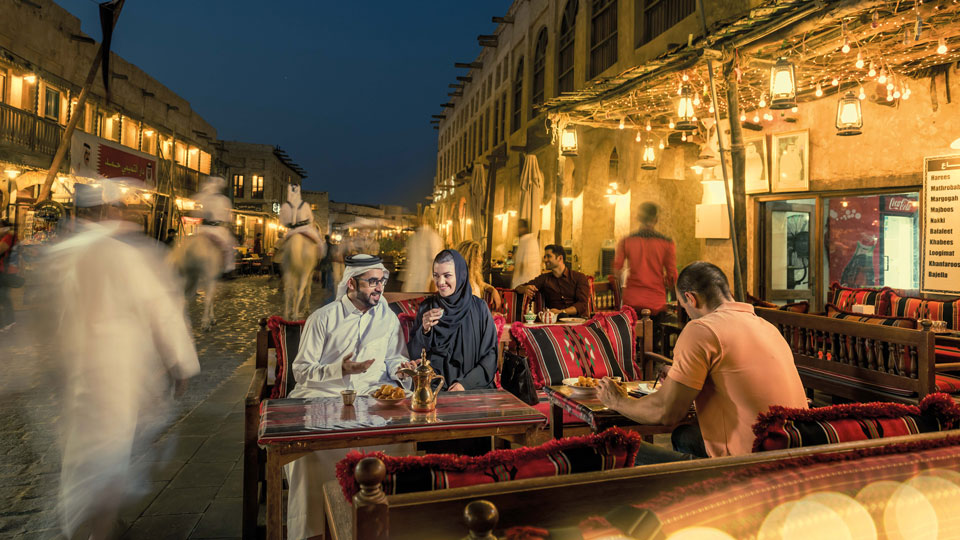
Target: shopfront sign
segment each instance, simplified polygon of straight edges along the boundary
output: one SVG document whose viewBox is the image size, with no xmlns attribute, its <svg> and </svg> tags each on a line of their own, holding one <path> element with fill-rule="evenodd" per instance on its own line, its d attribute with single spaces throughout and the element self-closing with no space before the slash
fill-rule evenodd
<svg viewBox="0 0 960 540">
<path fill-rule="evenodd" d="M 258 203 L 238 203 L 234 205 L 234 209 L 237 210 L 260 212 L 264 211 L 263 210 L 263 205 Z"/>
<path fill-rule="evenodd" d="M 155 156 L 85 133 L 75 131 L 72 136 L 71 145 L 71 174 L 81 177 L 94 179 L 109 178 L 126 178 L 140 180 L 150 187 L 156 187 L 157 160 Z"/>
<path fill-rule="evenodd" d="M 960 294 L 960 155 L 926 158 L 924 167 L 923 206 L 923 246 L 921 271 L 921 291 L 927 293 Z"/>
</svg>

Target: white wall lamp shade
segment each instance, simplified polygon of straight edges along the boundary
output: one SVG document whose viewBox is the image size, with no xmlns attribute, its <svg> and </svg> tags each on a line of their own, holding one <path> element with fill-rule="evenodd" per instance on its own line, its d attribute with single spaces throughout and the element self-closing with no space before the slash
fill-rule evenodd
<svg viewBox="0 0 960 540">
<path fill-rule="evenodd" d="M 782 57 L 771 69 L 770 76 L 770 94 L 771 100 L 769 108 L 775 110 L 791 109 L 796 106 L 796 97 L 795 72 L 793 64 Z"/>
<path fill-rule="evenodd" d="M 565 156 L 577 156 L 578 152 L 578 141 L 576 128 L 572 125 L 565 126 L 561 133 L 561 139 L 560 143 L 561 154 Z"/>
<path fill-rule="evenodd" d="M 862 119 L 861 102 L 852 92 L 848 91 L 838 102 L 836 125 L 838 136 L 851 136 L 861 134 L 862 124 Z"/>
</svg>

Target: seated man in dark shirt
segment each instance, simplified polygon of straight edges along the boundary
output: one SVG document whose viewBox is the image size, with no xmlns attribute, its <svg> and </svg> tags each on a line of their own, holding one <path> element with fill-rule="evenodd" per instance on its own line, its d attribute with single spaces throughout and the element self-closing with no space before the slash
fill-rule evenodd
<svg viewBox="0 0 960 540">
<path fill-rule="evenodd" d="M 584 317 L 588 315 L 589 282 L 586 275 L 568 268 L 565 263 L 565 253 L 561 245 L 546 245 L 544 256 L 544 262 L 547 272 L 524 284 L 517 287 L 517 292 L 531 298 L 538 291 L 542 296 L 546 307 L 552 312 L 562 315 L 575 315 Z"/>
</svg>

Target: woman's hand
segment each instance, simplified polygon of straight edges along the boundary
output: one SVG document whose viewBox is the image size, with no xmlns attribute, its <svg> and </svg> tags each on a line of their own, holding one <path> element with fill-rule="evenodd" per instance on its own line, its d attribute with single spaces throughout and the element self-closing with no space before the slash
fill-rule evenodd
<svg viewBox="0 0 960 540">
<path fill-rule="evenodd" d="M 437 325 L 443 313 L 443 309 L 439 308 L 435 308 L 424 312 L 422 319 L 422 327 L 425 334 L 430 332 L 433 327 Z"/>
<path fill-rule="evenodd" d="M 456 382 L 448 388 L 448 391 L 454 392 L 455 391 L 465 391 L 465 389 L 461 383 L 457 382 Z"/>
</svg>

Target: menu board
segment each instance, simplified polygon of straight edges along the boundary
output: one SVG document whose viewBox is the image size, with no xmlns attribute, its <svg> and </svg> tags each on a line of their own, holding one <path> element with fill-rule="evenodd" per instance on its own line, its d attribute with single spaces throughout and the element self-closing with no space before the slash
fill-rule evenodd
<svg viewBox="0 0 960 540">
<path fill-rule="evenodd" d="M 960 294 L 960 155 L 925 158 L 923 196 L 923 246 L 921 271 L 921 291 L 927 293 Z"/>
</svg>

